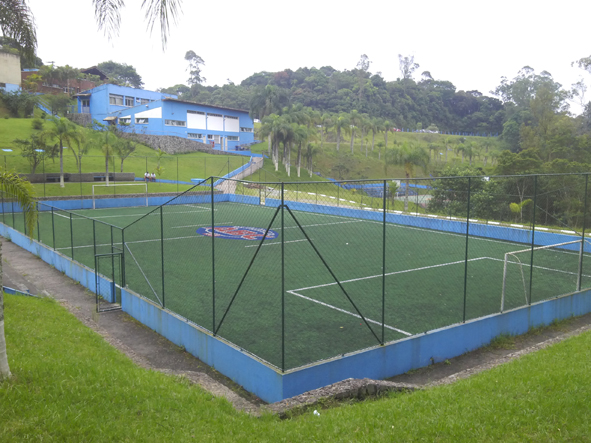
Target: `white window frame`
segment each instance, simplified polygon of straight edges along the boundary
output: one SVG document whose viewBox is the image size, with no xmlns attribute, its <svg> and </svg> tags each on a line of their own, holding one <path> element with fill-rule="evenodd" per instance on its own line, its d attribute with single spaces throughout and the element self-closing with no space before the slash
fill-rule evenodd
<svg viewBox="0 0 591 443">
<path fill-rule="evenodd" d="M 119 117 L 119 123 L 131 124 L 131 117 L 127 116 L 128 117 Z"/>
<path fill-rule="evenodd" d="M 131 97 L 125 96 L 124 102 L 126 107 L 131 107 L 135 106 L 135 97 Z"/>
<path fill-rule="evenodd" d="M 239 136 L 233 136 L 227 135 L 226 138 L 229 141 L 239 141 Z"/>
<path fill-rule="evenodd" d="M 253 128 L 241 127 L 240 128 L 240 132 L 253 132 Z"/>
<path fill-rule="evenodd" d="M 189 139 L 198 140 L 203 140 L 204 136 L 203 134 L 199 133 L 187 133 L 187 135 Z"/>
<path fill-rule="evenodd" d="M 144 98 L 138 98 L 138 101 L 140 105 L 148 104 L 152 101 L 150 99 Z"/>
<path fill-rule="evenodd" d="M 212 134 L 208 134 L 207 137 L 208 140 L 214 140 L 214 135 Z"/>
<path fill-rule="evenodd" d="M 141 117 L 143 118 L 135 118 L 135 124 L 148 124 L 149 122 L 149 118 Z"/>
</svg>

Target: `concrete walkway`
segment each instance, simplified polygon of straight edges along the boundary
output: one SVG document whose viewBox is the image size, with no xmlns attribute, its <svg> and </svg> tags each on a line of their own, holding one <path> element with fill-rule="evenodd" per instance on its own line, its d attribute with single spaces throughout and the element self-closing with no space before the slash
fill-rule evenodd
<svg viewBox="0 0 591 443">
<path fill-rule="evenodd" d="M 207 365 L 167 340 L 152 330 L 138 322 L 122 311 L 114 311 L 96 314 L 95 295 L 39 258 L 1 237 L 2 247 L 3 273 L 3 285 L 35 295 L 48 296 L 57 300 L 83 323 L 103 336 L 106 341 L 124 353 L 141 367 L 186 377 L 216 396 L 223 396 L 233 404 L 235 408 L 257 415 L 262 401 L 245 391 L 239 386 Z"/>
</svg>

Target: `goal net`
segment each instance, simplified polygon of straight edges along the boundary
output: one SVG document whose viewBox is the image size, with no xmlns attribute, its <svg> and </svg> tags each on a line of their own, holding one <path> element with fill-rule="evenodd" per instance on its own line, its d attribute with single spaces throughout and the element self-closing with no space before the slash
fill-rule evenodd
<svg viewBox="0 0 591 443">
<path fill-rule="evenodd" d="M 106 185 L 107 184 L 92 185 L 92 208 L 96 210 L 96 200 L 99 198 L 106 198 L 104 196 L 121 198 L 135 194 L 134 197 L 141 193 L 142 197 L 135 202 L 132 206 L 148 206 L 148 184 L 144 182 L 140 182 L 136 183 L 118 183 Z M 100 188 L 107 188 L 110 190 L 106 191 Z M 118 193 L 117 188 L 121 188 Z M 128 188 L 133 187 L 135 188 Z"/>
<path fill-rule="evenodd" d="M 582 258 L 582 240 L 577 240 L 557 244 L 542 246 L 509 252 L 504 255 L 503 278 L 501 304 L 501 312 L 503 312 L 508 304 L 507 310 L 530 302 L 532 298 L 530 291 L 530 275 L 535 274 L 534 280 L 538 294 L 537 299 L 543 299 L 545 292 L 551 292 L 555 295 L 576 291 L 579 287 L 580 279 L 579 269 Z"/>
</svg>

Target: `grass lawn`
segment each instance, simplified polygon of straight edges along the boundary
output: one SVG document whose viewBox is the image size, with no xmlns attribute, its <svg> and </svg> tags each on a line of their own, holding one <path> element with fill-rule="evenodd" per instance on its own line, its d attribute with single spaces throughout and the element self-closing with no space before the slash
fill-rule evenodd
<svg viewBox="0 0 591 443">
<path fill-rule="evenodd" d="M 310 412 L 284 421 L 268 414 L 259 419 L 235 411 L 227 401 L 214 397 L 184 380 L 139 368 L 52 300 L 5 295 L 5 313 L 8 354 L 13 378 L 0 383 L 0 442 L 42 441 L 58 442 L 129 441 L 138 442 L 187 441 L 238 442 L 367 441 L 509 441 L 588 441 L 591 437 L 591 411 L 588 400 L 591 396 L 591 333 L 586 333 L 455 384 L 407 394 L 394 394 L 378 399 L 322 410 L 317 417 Z"/>
</svg>

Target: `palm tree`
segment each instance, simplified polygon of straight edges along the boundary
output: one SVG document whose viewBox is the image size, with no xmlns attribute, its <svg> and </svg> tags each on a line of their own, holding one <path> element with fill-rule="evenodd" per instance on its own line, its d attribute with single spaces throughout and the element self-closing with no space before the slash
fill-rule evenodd
<svg viewBox="0 0 591 443">
<path fill-rule="evenodd" d="M 482 143 L 482 147 L 485 149 L 484 156 L 484 162 L 483 166 L 486 167 L 487 163 L 489 149 L 492 145 L 492 142 L 490 138 L 485 138 Z"/>
<path fill-rule="evenodd" d="M 317 148 L 313 145 L 312 144 L 308 144 L 306 152 L 307 167 L 309 174 L 311 178 L 313 174 L 313 157 L 316 152 L 317 152 Z"/>
<path fill-rule="evenodd" d="M 64 141 L 71 145 L 77 142 L 79 135 L 78 127 L 65 118 L 50 117 L 49 121 L 52 124 L 47 129 L 43 131 L 42 136 L 45 141 L 49 139 L 58 139 L 60 163 L 60 187 L 65 187 L 64 181 L 63 162 L 63 155 Z"/>
<path fill-rule="evenodd" d="M 409 182 L 414 173 L 415 167 L 420 167 L 425 171 L 430 160 L 430 156 L 423 147 L 404 142 L 401 146 L 396 147 L 390 150 L 386 155 L 386 164 L 403 165 L 404 167 L 406 180 L 405 181 L 405 190 L 404 211 L 407 212 L 408 208 Z"/>
<path fill-rule="evenodd" d="M 37 210 L 35 204 L 33 188 L 29 182 L 22 179 L 16 174 L 0 171 L 0 191 L 9 195 L 16 200 L 23 210 L 25 216 L 27 232 L 31 238 L 37 222 Z M 3 291 L 0 290 L 0 380 L 10 377 L 11 374 L 7 359 L 6 344 L 4 332 L 4 316 Z M 2 286 L 2 261 L 0 256 L 0 289 Z"/>
<path fill-rule="evenodd" d="M 448 161 L 448 146 L 452 144 L 453 143 L 453 139 L 449 136 L 448 136 L 444 138 L 445 157 L 445 161 L 446 165 Z"/>
<path fill-rule="evenodd" d="M 385 120 L 383 123 L 383 127 L 385 140 L 385 147 L 387 150 L 388 140 L 388 134 L 391 129 L 391 123 L 389 120 Z"/>
<path fill-rule="evenodd" d="M 297 177 L 300 178 L 300 174 L 302 151 L 302 144 L 305 144 L 307 142 L 309 135 L 309 131 L 307 127 L 303 125 L 297 125 L 294 129 L 294 133 L 293 138 L 294 142 L 298 145 L 297 158 Z"/>
<path fill-rule="evenodd" d="M 341 114 L 335 119 L 334 124 L 335 129 L 336 127 L 337 137 L 337 145 L 336 143 L 337 152 L 339 151 L 341 136 L 341 131 L 347 132 L 350 128 L 350 121 L 347 114 Z"/>
<path fill-rule="evenodd" d="M 334 124 L 333 119 L 331 115 L 327 113 L 323 113 L 320 119 L 320 126 L 321 144 L 321 148 L 323 148 L 324 136 L 325 132 L 327 132 L 333 125 Z"/>
<path fill-rule="evenodd" d="M 351 153 L 353 153 L 354 139 L 355 133 L 355 129 L 360 123 L 362 119 L 362 117 L 357 110 L 352 110 L 349 115 L 351 138 L 350 145 Z"/>
<path fill-rule="evenodd" d="M 29 8 L 26 0 L 0 0 L 0 31 L 3 36 L 14 40 L 24 58 L 30 61 L 34 61 L 37 44 L 37 40 L 33 14 Z"/>
<path fill-rule="evenodd" d="M 0 0 L 0 31 L 6 37 L 13 39 L 20 48 L 23 56 L 28 60 L 34 61 L 37 40 L 33 14 L 29 8 L 26 0 Z M 147 28 L 151 31 L 158 22 L 161 32 L 162 47 L 165 48 L 168 35 L 170 31 L 170 19 L 174 24 L 180 11 L 181 0 L 144 0 L 141 6 L 148 24 Z M 121 21 L 120 10 L 125 6 L 125 2 L 121 0 L 92 0 L 95 11 L 95 18 L 99 26 L 109 38 L 118 34 Z"/>
</svg>

